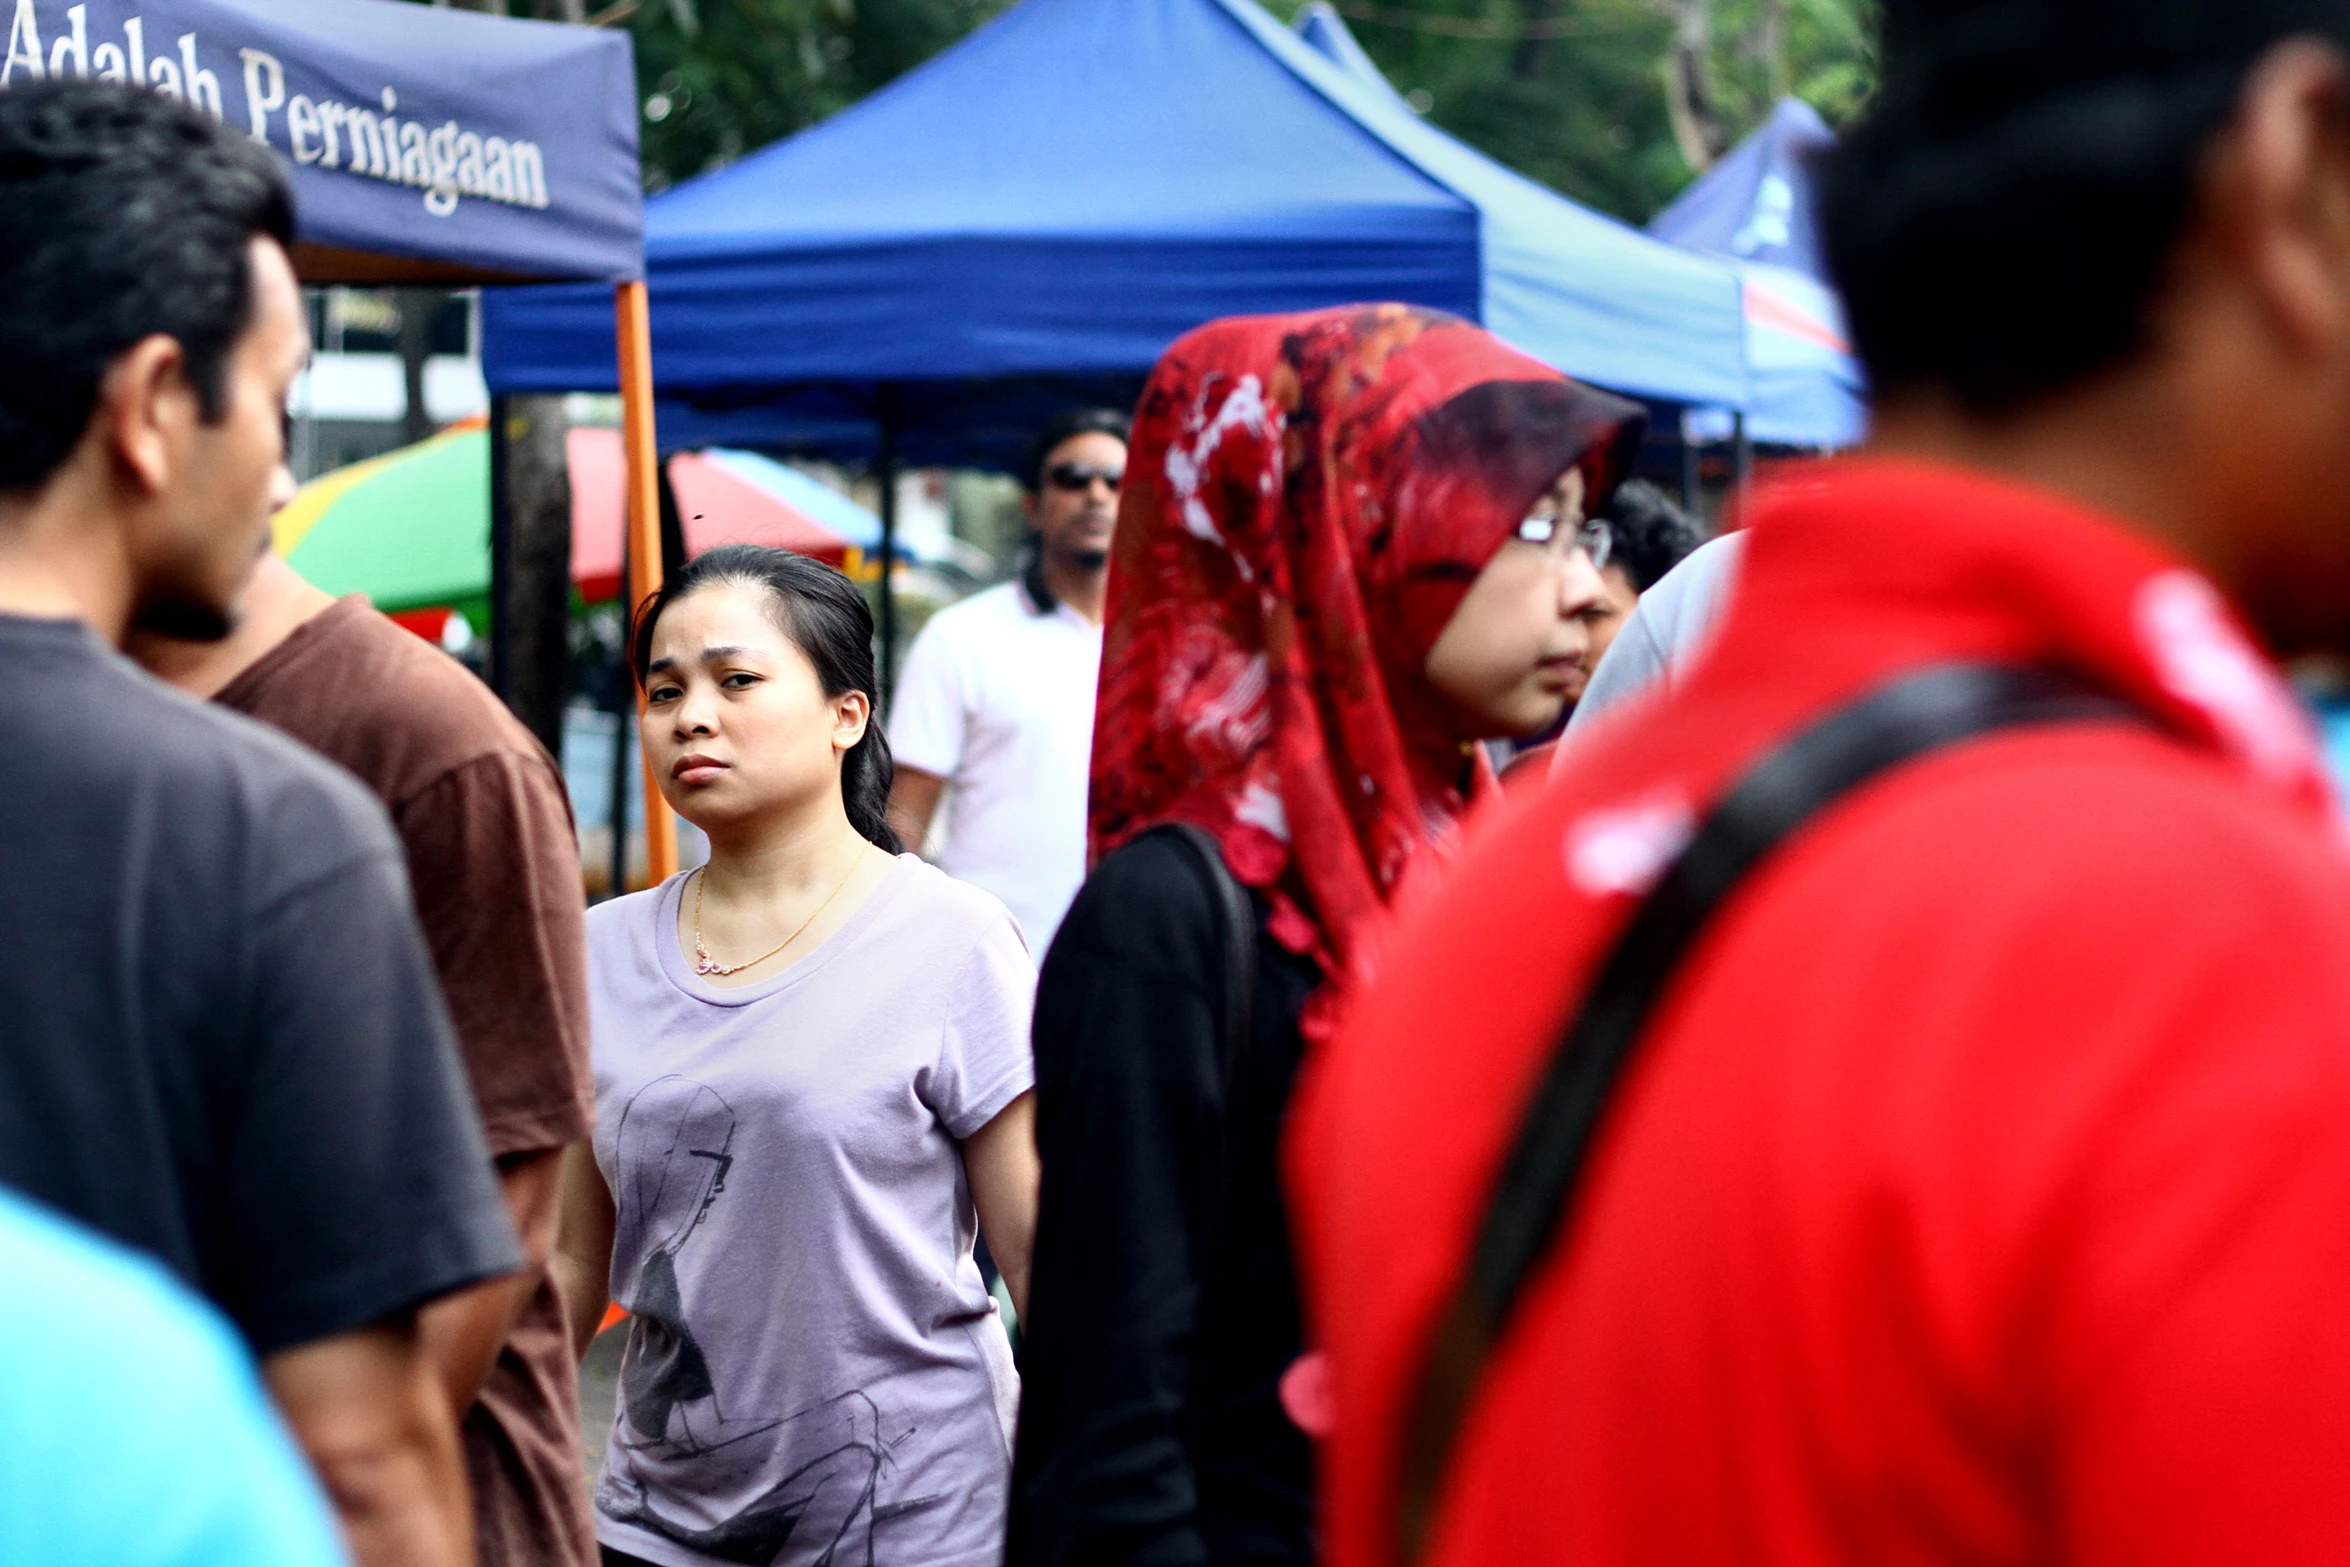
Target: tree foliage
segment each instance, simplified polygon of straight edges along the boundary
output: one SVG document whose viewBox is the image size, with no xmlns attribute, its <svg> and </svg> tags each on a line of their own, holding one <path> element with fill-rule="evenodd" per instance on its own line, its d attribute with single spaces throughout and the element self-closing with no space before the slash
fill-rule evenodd
<svg viewBox="0 0 2350 1567">
<path fill-rule="evenodd" d="M 1592 206 L 1640 222 L 1762 119 L 1779 96 L 1792 91 L 1841 124 L 1864 103 L 1874 84 L 1874 0 L 1338 0 L 1338 7 L 1382 70 L 1433 122 L 1524 173 Z M 1012 0 L 443 0 L 464 6 L 629 27 L 634 35 L 644 112 L 643 145 L 647 187 L 658 190 L 809 125 L 891 80 L 1005 9 Z M 1265 0 L 1287 21 L 1304 0 Z"/>
<path fill-rule="evenodd" d="M 713 167 L 834 113 L 932 56 L 1005 8 L 1009 0 L 646 0 L 631 18 L 645 105 L 644 154 L 649 189 L 655 189 Z"/>
<path fill-rule="evenodd" d="M 1803 96 L 1834 125 L 1851 119 L 1874 86 L 1875 0 L 1337 0 L 1337 7 L 1390 81 L 1436 124 L 1522 172 L 1601 210 L 1641 223 L 1764 118 L 1783 94 Z M 1304 0 L 1276 0 L 1277 14 L 1292 15 Z"/>
</svg>

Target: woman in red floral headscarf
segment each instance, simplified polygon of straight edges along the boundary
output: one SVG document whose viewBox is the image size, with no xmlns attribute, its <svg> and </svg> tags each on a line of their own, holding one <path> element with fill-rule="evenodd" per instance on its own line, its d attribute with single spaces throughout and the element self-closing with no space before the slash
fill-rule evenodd
<svg viewBox="0 0 2350 1567">
<path fill-rule="evenodd" d="M 1311 1562 L 1310 1403 L 1274 1153 L 1293 1073 L 1351 974 L 1369 964 L 1384 910 L 1441 859 L 1468 801 L 1490 782 L 1477 739 L 1538 731 L 1557 718 L 1586 645 L 1580 613 L 1599 596 L 1605 532 L 1583 521 L 1620 479 L 1642 425 L 1637 406 L 1578 386 L 1460 320 L 1396 305 L 1218 322 L 1176 343 L 1152 374 L 1138 413 L 1112 563 L 1090 806 L 1096 866 L 1045 959 L 1035 1023 L 1044 1190 L 1025 1343 L 1009 1562 L 1099 1567 L 1125 1562 Z"/>
</svg>

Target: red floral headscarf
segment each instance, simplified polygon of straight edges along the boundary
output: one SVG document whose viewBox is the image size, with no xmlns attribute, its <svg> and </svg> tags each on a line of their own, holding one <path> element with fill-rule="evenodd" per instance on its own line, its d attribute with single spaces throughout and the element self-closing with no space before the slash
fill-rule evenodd
<svg viewBox="0 0 2350 1567">
<path fill-rule="evenodd" d="M 1334 975 L 1362 960 L 1366 930 L 1434 843 L 1448 840 L 1483 761 L 1445 721 L 1422 671 L 1433 644 L 1485 564 L 1559 475 L 1580 464 L 1595 508 L 1619 479 L 1643 428 L 1638 406 L 1577 385 L 1460 319 L 1399 305 L 1220 321 L 1185 336 L 1158 362 L 1140 403 L 1115 541 L 1093 758 L 1090 833 L 1097 858 L 1151 826 L 1181 820 L 1214 834 L 1237 878 L 1270 894 L 1274 937 Z"/>
</svg>

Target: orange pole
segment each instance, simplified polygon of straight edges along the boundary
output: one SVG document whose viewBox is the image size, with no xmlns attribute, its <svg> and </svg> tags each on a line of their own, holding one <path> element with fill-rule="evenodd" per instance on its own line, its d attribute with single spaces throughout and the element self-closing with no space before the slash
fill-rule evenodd
<svg viewBox="0 0 2350 1567">
<path fill-rule="evenodd" d="M 628 597 L 631 614 L 662 586 L 664 568 L 661 538 L 648 296 L 642 280 L 620 283 L 616 291 L 616 319 L 623 418 L 623 439 L 627 473 Z M 650 882 L 656 885 L 676 872 L 678 861 L 676 827 L 647 757 L 643 782 L 647 829 L 647 869 Z"/>
</svg>

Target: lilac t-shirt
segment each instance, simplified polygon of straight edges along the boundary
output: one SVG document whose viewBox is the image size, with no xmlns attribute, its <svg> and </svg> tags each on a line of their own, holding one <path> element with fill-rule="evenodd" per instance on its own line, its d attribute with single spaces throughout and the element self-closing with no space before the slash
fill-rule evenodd
<svg viewBox="0 0 2350 1567">
<path fill-rule="evenodd" d="M 588 921 L 597 1125 L 593 1150 L 618 1208 L 611 1292 L 632 1314 L 613 1429 L 594 1497 L 603 1542 L 666 1567 L 869 1562 L 878 1567 L 976 1567 L 1001 1561 L 1017 1384 L 1007 1340 L 973 1259 L 975 1214 L 958 1145 L 1034 1084 L 1028 1037 L 1035 972 L 1012 920 L 998 900 L 906 855 L 832 937 L 780 975 L 737 989 L 716 988 L 691 972 L 675 933 L 684 877 L 590 910 Z"/>
</svg>

